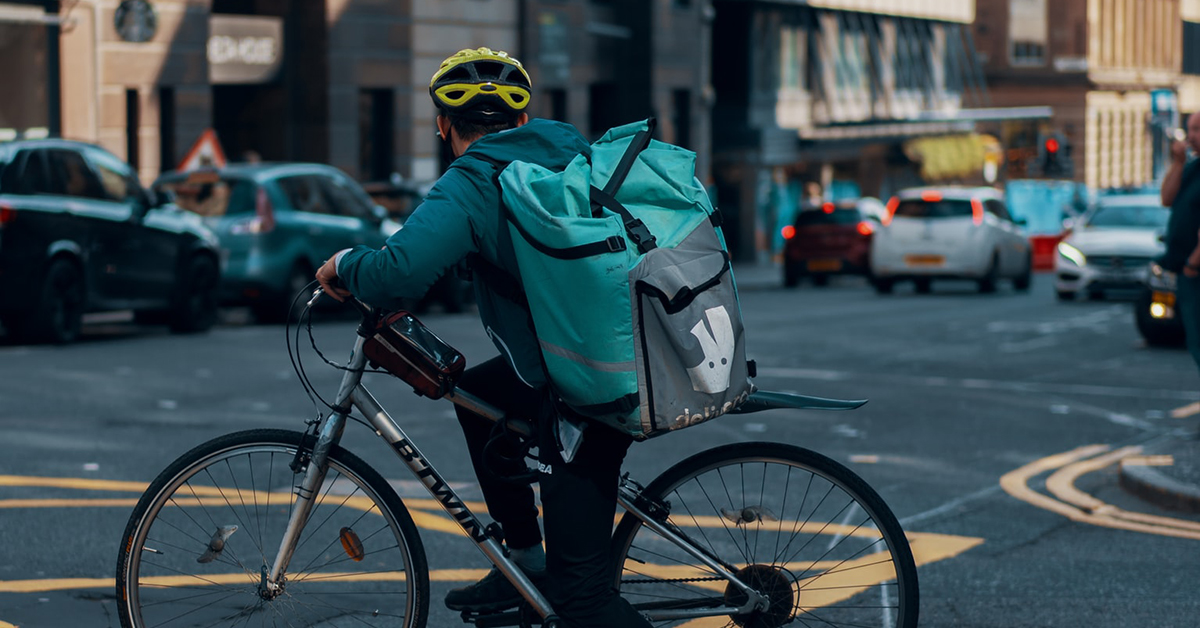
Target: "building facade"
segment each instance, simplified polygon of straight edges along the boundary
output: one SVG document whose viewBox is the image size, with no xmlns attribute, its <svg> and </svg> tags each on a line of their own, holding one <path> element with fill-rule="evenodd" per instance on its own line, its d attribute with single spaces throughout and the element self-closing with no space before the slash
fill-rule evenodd
<svg viewBox="0 0 1200 628">
<path fill-rule="evenodd" d="M 509 52 L 522 59 L 534 80 L 532 115 L 573 122 L 593 140 L 609 127 L 653 116 L 660 118 L 661 137 L 696 150 L 705 174 L 710 147 L 706 99 L 709 21 L 705 3 L 688 0 L 210 0 L 81 0 L 65 3 L 47 0 L 0 1 L 0 54 L 21 61 L 1 68 L 0 88 L 0 138 L 53 135 L 97 143 L 133 164 L 145 182 L 177 166 L 206 129 L 214 129 L 229 160 L 313 161 L 333 164 L 365 182 L 393 179 L 433 180 L 444 166 L 435 134 L 434 109 L 428 95 L 428 81 L 441 61 L 461 48 L 487 46 Z"/>
<path fill-rule="evenodd" d="M 1095 190 L 1143 186 L 1154 182 L 1161 173 L 1166 145 L 1164 129 L 1172 125 L 1178 110 L 1176 95 L 1181 83 L 1184 55 L 1180 0 L 979 0 L 974 28 L 991 96 L 997 105 L 1045 104 L 1053 107 L 1053 117 L 1044 121 L 1010 121 L 994 129 L 1008 150 L 1009 175 L 1015 178 L 1054 175 L 1080 182 Z M 1047 146 L 1058 148 L 1062 173 L 1045 172 Z"/>
<path fill-rule="evenodd" d="M 723 212 L 736 215 L 727 233 L 737 258 L 778 253 L 783 243 L 778 231 L 810 195 L 828 198 L 861 195 L 887 197 L 898 188 L 925 182 L 983 181 L 988 154 L 994 143 L 975 134 L 976 118 L 1021 115 L 1014 112 L 981 111 L 988 103 L 969 27 L 975 19 L 975 0 L 794 0 L 790 1 L 716 0 L 712 51 L 714 180 Z"/>
</svg>

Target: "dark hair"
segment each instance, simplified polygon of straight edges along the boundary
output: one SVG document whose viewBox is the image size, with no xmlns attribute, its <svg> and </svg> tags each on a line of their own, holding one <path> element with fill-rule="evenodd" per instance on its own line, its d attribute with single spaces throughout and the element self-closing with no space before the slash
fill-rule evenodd
<svg viewBox="0 0 1200 628">
<path fill-rule="evenodd" d="M 451 126 L 461 139 L 472 141 L 488 134 L 516 128 L 517 117 L 508 118 L 498 121 L 481 122 L 477 120 L 455 115 L 447 115 Z"/>
</svg>

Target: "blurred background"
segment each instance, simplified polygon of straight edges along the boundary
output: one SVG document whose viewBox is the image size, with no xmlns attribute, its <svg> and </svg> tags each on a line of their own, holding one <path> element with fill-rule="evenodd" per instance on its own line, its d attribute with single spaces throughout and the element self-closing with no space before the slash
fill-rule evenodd
<svg viewBox="0 0 1200 628">
<path fill-rule="evenodd" d="M 1006 188 L 1012 213 L 1025 219 L 1031 235 L 1058 233 L 1064 213 L 1083 208 L 1090 195 L 1151 185 L 1164 172 L 1168 130 L 1179 127 L 1181 115 L 1200 109 L 1200 0 L 3 0 L 0 14 L 0 141 L 51 136 L 96 143 L 129 163 L 145 185 L 180 166 L 203 133 L 212 129 L 228 161 L 315 162 L 332 165 L 358 181 L 391 213 L 403 215 L 440 171 L 426 81 L 442 59 L 460 48 L 486 45 L 511 52 L 524 62 L 535 81 L 534 115 L 572 122 L 593 139 L 609 127 L 653 115 L 660 120 L 660 138 L 697 151 L 700 179 L 710 185 L 727 220 L 732 252 L 738 261 L 776 259 L 784 247 L 780 227 L 789 224 L 808 194 L 829 201 L 862 196 L 886 199 L 899 188 L 921 184 L 978 183 Z"/>
</svg>

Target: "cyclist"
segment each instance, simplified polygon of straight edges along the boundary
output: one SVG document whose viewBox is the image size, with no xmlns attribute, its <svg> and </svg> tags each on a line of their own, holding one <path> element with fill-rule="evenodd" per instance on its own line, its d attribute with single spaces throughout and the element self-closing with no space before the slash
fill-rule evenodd
<svg viewBox="0 0 1200 628">
<path fill-rule="evenodd" d="M 509 413 L 536 422 L 545 549 L 532 487 L 503 478 L 525 471 L 525 463 L 511 442 L 500 441 L 488 448 L 495 427 L 489 420 L 455 406 L 489 514 L 500 525 L 509 555 L 547 595 L 559 616 L 574 626 L 650 626 L 614 591 L 608 552 L 620 467 L 632 438 L 611 429 L 595 428 L 574 448 L 562 449 L 561 419 L 546 389 L 547 381 L 529 311 L 508 277 L 520 276 L 494 178 L 497 162 L 526 161 L 559 171 L 590 146 L 577 129 L 567 124 L 528 117 L 531 81 L 519 61 L 502 51 L 462 49 L 442 62 L 430 81 L 430 94 L 437 108 L 437 133 L 455 160 L 406 223 L 379 251 L 361 247 L 338 252 L 318 270 L 317 277 L 324 289 L 340 299 L 353 294 L 368 303 L 386 308 L 403 298 L 419 298 L 443 275 L 464 260 L 472 269 L 480 319 L 501 355 L 466 370 L 458 386 Z M 522 601 L 516 590 L 495 567 L 481 581 L 449 592 L 444 603 L 453 610 L 489 612 L 515 607 Z M 338 278 L 347 289 L 333 287 Z"/>
</svg>

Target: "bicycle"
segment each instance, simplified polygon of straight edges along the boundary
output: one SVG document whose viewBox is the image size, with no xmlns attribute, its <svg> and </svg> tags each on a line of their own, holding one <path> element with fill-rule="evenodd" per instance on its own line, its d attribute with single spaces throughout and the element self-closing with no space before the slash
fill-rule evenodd
<svg viewBox="0 0 1200 628">
<path fill-rule="evenodd" d="M 463 613 L 463 620 L 481 626 L 562 626 L 545 595 L 505 555 L 494 524 L 485 527 L 361 382 L 368 365 L 362 346 L 382 314 L 351 298 L 361 317 L 354 349 L 328 413 L 310 421 L 306 432 L 262 428 L 220 436 L 183 454 L 156 477 L 133 510 L 121 541 L 116 575 L 119 616 L 124 627 L 281 625 L 292 626 L 424 626 L 429 614 L 429 570 L 413 514 L 381 475 L 338 442 L 356 409 L 478 548 L 518 588 L 526 602 L 519 609 L 489 614 Z M 899 522 L 878 494 L 848 468 L 818 453 L 783 443 L 749 442 L 710 448 L 678 462 L 644 487 L 624 473 L 617 502 L 625 511 L 612 536 L 613 586 L 655 625 L 771 627 L 790 625 L 916 627 L 918 615 L 918 580 L 912 553 Z M 737 412 L 775 409 L 853 409 L 864 403 L 758 390 Z M 516 435 L 531 436 L 532 427 L 457 389 L 445 398 L 503 424 Z"/>
</svg>

